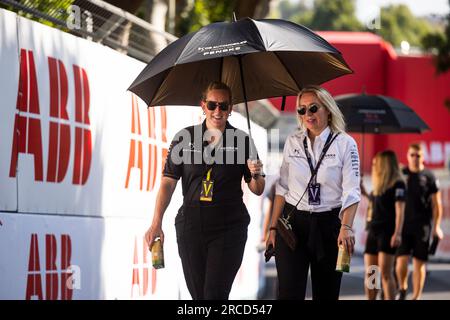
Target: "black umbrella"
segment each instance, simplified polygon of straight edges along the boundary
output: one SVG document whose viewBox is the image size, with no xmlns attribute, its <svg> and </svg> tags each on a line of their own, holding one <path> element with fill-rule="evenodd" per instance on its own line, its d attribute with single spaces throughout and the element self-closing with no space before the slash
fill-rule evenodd
<svg viewBox="0 0 450 320">
<path fill-rule="evenodd" d="M 347 125 L 347 131 L 362 133 L 362 157 L 364 157 L 364 133 L 386 134 L 397 133 L 421 133 L 430 129 L 424 121 L 409 107 L 399 100 L 390 97 L 379 95 L 353 94 L 335 96 L 336 102 L 343 114 Z"/>
<path fill-rule="evenodd" d="M 336 101 L 345 118 L 347 126 L 347 131 L 351 132 L 370 133 L 421 133 L 429 129 L 425 122 L 409 107 L 399 100 L 389 97 L 380 95 L 350 94 L 336 97 Z"/>
<path fill-rule="evenodd" d="M 288 21 L 273 19 L 254 20 L 247 18 L 238 21 L 213 23 L 185 36 L 170 44 L 149 62 L 128 89 L 140 97 L 150 106 L 167 105 L 199 105 L 201 91 L 212 81 L 220 81 L 226 83 L 233 92 L 233 104 L 245 102 L 249 132 L 251 136 L 247 101 L 280 96 L 295 95 L 304 86 L 310 84 L 319 84 L 352 72 L 338 51 L 325 40 L 307 28 Z"/>
<path fill-rule="evenodd" d="M 362 154 L 362 158 L 361 163 L 364 163 L 364 133 L 386 134 L 399 133 L 421 133 L 430 129 L 424 121 L 409 107 L 399 100 L 390 97 L 379 95 L 352 94 L 334 97 L 345 118 L 348 132 L 355 132 L 362 133 L 362 144 L 361 148 Z M 372 218 L 371 209 L 369 209 L 366 218 L 366 231 Z"/>
</svg>

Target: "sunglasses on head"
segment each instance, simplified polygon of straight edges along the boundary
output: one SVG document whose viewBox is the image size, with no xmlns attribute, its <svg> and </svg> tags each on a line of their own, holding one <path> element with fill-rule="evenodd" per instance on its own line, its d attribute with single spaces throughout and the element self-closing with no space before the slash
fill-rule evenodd
<svg viewBox="0 0 450 320">
<path fill-rule="evenodd" d="M 210 101 L 204 101 L 206 102 L 206 106 L 208 110 L 213 111 L 215 110 L 217 106 L 219 107 L 221 111 L 227 111 L 230 105 L 228 102 L 224 102 Z"/>
<path fill-rule="evenodd" d="M 309 108 L 304 107 L 300 108 L 297 109 L 297 113 L 302 116 L 306 114 L 307 110 L 311 113 L 313 114 L 317 112 L 320 106 L 319 106 L 316 104 L 311 104 Z"/>
</svg>

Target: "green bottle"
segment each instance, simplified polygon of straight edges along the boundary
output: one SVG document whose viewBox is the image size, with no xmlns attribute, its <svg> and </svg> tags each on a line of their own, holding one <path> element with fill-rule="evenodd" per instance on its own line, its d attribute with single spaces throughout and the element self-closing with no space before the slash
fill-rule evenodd
<svg viewBox="0 0 450 320">
<path fill-rule="evenodd" d="M 351 258 L 349 254 L 343 245 L 339 245 L 338 257 L 337 260 L 336 267 L 336 271 L 343 272 L 350 272 L 350 260 Z"/>
<path fill-rule="evenodd" d="M 151 248 L 152 256 L 152 264 L 155 269 L 165 268 L 164 267 L 164 256 L 163 249 L 160 238 L 157 238 L 153 243 Z"/>
</svg>

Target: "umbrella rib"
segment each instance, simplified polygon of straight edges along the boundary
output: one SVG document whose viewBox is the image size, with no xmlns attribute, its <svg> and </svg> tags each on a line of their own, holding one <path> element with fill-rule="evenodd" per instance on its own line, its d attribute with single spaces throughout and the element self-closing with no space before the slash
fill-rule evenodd
<svg viewBox="0 0 450 320">
<path fill-rule="evenodd" d="M 285 70 L 289 76 L 297 86 L 297 90 L 299 91 L 301 90 L 301 86 L 298 84 L 296 80 L 293 76 L 290 71 L 286 66 L 284 62 L 275 51 L 270 51 L 273 52 L 275 56 L 276 56 L 278 60 L 282 65 Z"/>
</svg>

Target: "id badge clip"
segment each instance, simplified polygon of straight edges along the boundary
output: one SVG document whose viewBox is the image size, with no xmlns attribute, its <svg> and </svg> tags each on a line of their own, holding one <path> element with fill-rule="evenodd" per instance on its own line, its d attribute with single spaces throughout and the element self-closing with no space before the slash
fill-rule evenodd
<svg viewBox="0 0 450 320">
<path fill-rule="evenodd" d="M 213 199 L 213 191 L 214 181 L 210 179 L 212 168 L 208 171 L 206 179 L 203 179 L 202 182 L 202 186 L 200 194 L 200 201 L 206 201 L 211 202 Z"/>
<path fill-rule="evenodd" d="M 320 184 L 318 183 L 310 184 L 310 185 L 308 188 L 309 205 L 319 205 L 321 204 L 320 193 Z"/>
</svg>

